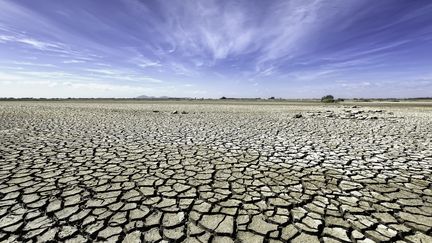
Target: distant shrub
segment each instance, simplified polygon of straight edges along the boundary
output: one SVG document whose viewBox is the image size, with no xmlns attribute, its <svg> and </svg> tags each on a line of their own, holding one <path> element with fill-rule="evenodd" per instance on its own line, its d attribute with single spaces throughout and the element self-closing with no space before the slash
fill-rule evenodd
<svg viewBox="0 0 432 243">
<path fill-rule="evenodd" d="M 223 96 L 219 99 L 228 99 L 224 96 Z"/>
<path fill-rule="evenodd" d="M 328 103 L 334 103 L 335 101 L 333 96 L 331 95 L 325 95 L 327 96 L 323 96 L 321 99 L 321 102 Z"/>
<path fill-rule="evenodd" d="M 371 102 L 371 100 L 369 99 L 360 98 L 359 101 L 362 102 Z"/>
<path fill-rule="evenodd" d="M 339 98 L 335 101 L 338 102 L 343 102 L 345 100 L 341 98 Z"/>
<path fill-rule="evenodd" d="M 268 98 L 271 100 L 274 100 L 276 98 L 272 96 L 273 97 Z"/>
</svg>

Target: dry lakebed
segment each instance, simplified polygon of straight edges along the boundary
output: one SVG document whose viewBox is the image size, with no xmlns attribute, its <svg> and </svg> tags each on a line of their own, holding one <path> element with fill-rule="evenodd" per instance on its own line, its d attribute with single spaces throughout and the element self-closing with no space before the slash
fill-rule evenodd
<svg viewBox="0 0 432 243">
<path fill-rule="evenodd" d="M 344 103 L 327 105 L 316 102 L 245 101 L 0 101 L 0 242 L 270 242 L 432 242 L 432 104 Z"/>
</svg>

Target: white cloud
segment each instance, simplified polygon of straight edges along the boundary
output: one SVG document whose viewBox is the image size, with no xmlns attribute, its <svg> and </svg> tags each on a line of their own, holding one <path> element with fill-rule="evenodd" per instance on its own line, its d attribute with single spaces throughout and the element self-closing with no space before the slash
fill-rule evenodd
<svg viewBox="0 0 432 243">
<path fill-rule="evenodd" d="M 23 43 L 31 46 L 37 49 L 42 50 L 57 50 L 63 48 L 63 46 L 59 44 L 50 42 L 39 41 L 39 40 L 28 38 L 16 38 L 15 41 Z"/>
<path fill-rule="evenodd" d="M 4 43 L 9 42 L 14 40 L 15 39 L 11 36 L 4 35 L 0 35 L 0 43 Z"/>
<path fill-rule="evenodd" d="M 144 93 L 154 93 L 155 89 L 150 87 L 113 84 L 90 82 L 70 82 L 48 81 L 36 81 L 38 80 L 30 81 L 19 80 L 13 81 L 2 81 L 0 78 L 0 97 L 57 97 L 61 98 L 70 97 L 135 97 Z M 26 86 L 26 89 L 22 89 L 22 86 Z"/>
<path fill-rule="evenodd" d="M 109 75 L 120 75 L 121 73 L 117 72 L 119 71 L 108 69 L 98 69 L 88 68 L 90 69 L 86 69 L 84 70 L 92 73 L 93 73 Z"/>
<path fill-rule="evenodd" d="M 208 54 L 215 60 L 227 58 L 231 55 L 245 53 L 253 42 L 253 28 L 246 22 L 251 19 L 240 7 L 233 4 L 229 6 L 222 6 L 219 1 L 184 1 L 180 2 L 161 2 L 163 5 L 162 9 L 164 15 L 169 16 L 171 20 L 165 26 L 158 24 L 160 31 L 160 35 L 172 46 L 171 51 L 177 50 L 188 56 L 204 56 Z"/>
<path fill-rule="evenodd" d="M 156 62 L 147 62 L 143 63 L 140 63 L 137 65 L 143 68 L 152 67 L 158 67 L 163 66 L 160 63 Z"/>
<path fill-rule="evenodd" d="M 158 61 L 154 61 L 141 56 L 138 57 L 133 59 L 132 60 L 131 62 L 139 66 L 140 67 L 144 68 L 153 67 L 160 67 L 163 65 Z"/>
<path fill-rule="evenodd" d="M 62 44 L 53 42 L 43 41 L 32 38 L 26 37 L 22 35 L 18 35 L 14 36 L 10 35 L 0 35 L 0 42 L 11 42 L 20 43 L 42 51 L 64 51 L 66 47 Z"/>
<path fill-rule="evenodd" d="M 142 77 L 138 80 L 131 77 L 126 77 L 127 80 L 134 80 L 134 83 L 113 83 L 112 79 L 109 81 L 96 77 L 92 77 L 80 75 L 76 75 L 64 72 L 21 71 L 19 72 L 0 72 L 0 97 L 89 97 L 135 97 L 144 93 L 147 94 L 161 94 L 166 88 L 154 86 L 160 83 L 159 80 L 146 77 Z"/>
<path fill-rule="evenodd" d="M 83 60 L 77 60 L 71 59 L 73 60 L 64 60 L 63 63 L 68 64 L 74 64 L 81 63 L 85 63 L 85 61 Z"/>
<path fill-rule="evenodd" d="M 27 62 L 15 61 L 13 62 L 12 63 L 12 64 L 19 65 L 31 66 L 44 67 L 56 67 L 55 65 L 47 63 L 39 63 Z"/>
<path fill-rule="evenodd" d="M 133 70 L 108 69 L 97 69 L 94 68 L 90 69 L 85 69 L 85 71 L 90 72 L 91 76 L 92 77 L 97 78 L 102 80 L 105 79 L 111 79 L 125 82 L 126 81 L 137 83 L 143 82 L 146 83 L 163 83 L 163 81 L 159 79 L 151 77 L 146 76 L 137 72 Z"/>
<path fill-rule="evenodd" d="M 198 73 L 194 68 L 190 68 L 182 63 L 173 62 L 169 64 L 170 69 L 176 74 L 191 77 L 193 77 L 198 75 Z"/>
<path fill-rule="evenodd" d="M 308 81 L 316 81 L 325 78 L 323 77 L 328 77 L 336 73 L 336 70 L 328 69 L 325 69 L 321 70 L 316 70 L 298 71 L 292 72 L 287 74 L 288 77 L 292 77 L 297 80 Z"/>
<path fill-rule="evenodd" d="M 74 77 L 75 75 L 73 74 L 61 71 L 30 71 L 24 70 L 26 71 L 18 71 L 14 73 L 14 74 L 32 78 L 43 79 L 61 79 Z"/>
</svg>

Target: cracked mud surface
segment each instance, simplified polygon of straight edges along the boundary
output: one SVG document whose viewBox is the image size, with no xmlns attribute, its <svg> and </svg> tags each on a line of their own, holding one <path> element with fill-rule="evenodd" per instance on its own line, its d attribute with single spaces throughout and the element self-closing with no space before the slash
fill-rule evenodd
<svg viewBox="0 0 432 243">
<path fill-rule="evenodd" d="M 432 108 L 379 108 L 331 106 L 247 105 L 153 103 L 13 102 L 0 102 L 0 242 L 38 242 L 55 241 L 78 242 L 104 241 L 115 242 L 387 242 L 432 242 Z"/>
</svg>

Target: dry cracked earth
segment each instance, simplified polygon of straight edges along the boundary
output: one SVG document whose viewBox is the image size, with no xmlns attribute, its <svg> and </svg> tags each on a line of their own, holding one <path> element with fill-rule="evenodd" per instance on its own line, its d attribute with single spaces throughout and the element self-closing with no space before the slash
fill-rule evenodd
<svg viewBox="0 0 432 243">
<path fill-rule="evenodd" d="M 247 104 L 183 102 L 104 102 L 0 102 L 0 242 L 249 242 L 432 242 L 432 107 L 356 107 L 340 105 Z"/>
</svg>

